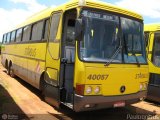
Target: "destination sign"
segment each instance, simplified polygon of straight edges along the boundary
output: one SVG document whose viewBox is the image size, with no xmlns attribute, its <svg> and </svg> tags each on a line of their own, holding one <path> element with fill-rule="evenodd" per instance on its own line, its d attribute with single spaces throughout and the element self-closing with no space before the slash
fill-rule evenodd
<svg viewBox="0 0 160 120">
<path fill-rule="evenodd" d="M 105 20 L 118 22 L 119 20 L 118 21 L 118 16 L 113 15 L 104 13 L 98 13 L 85 10 L 83 10 L 82 13 L 83 16 L 88 17 L 96 18 L 100 19 L 104 19 Z"/>
</svg>

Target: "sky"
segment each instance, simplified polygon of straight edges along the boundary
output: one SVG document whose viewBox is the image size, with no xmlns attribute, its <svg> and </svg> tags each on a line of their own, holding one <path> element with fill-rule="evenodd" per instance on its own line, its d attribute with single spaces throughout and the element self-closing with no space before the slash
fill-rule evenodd
<svg viewBox="0 0 160 120">
<path fill-rule="evenodd" d="M 32 15 L 48 7 L 53 7 L 57 6 L 66 2 L 68 0 L 0 0 L 0 17 L 1 15 L 0 22 L 0 42 L 2 39 L 2 34 L 10 30 L 22 22 L 27 18 Z M 151 23 L 160 23 L 160 0 L 100 0 L 102 1 L 110 3 L 136 12 L 142 15 L 144 19 L 144 23 L 146 24 Z"/>
</svg>

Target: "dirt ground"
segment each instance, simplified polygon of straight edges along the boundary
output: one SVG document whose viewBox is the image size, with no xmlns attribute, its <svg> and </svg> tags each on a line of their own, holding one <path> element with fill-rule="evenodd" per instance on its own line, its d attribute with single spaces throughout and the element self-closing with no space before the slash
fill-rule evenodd
<svg viewBox="0 0 160 120">
<path fill-rule="evenodd" d="M 51 106 L 44 102 L 41 98 L 40 92 L 36 89 L 19 78 L 12 78 L 6 74 L 5 70 L 2 66 L 0 63 L 0 119 L 5 119 L 3 120 L 12 119 L 18 119 L 29 120 L 27 119 L 36 120 L 123 120 L 127 119 L 132 120 L 130 119 L 138 120 L 136 119 L 143 120 L 160 120 L 160 103 L 156 103 L 148 101 L 143 101 L 139 103 L 123 108 L 114 108 L 100 110 L 96 111 L 86 112 L 76 113 L 69 109 L 64 106 L 63 105 L 61 109 L 57 109 Z"/>
</svg>

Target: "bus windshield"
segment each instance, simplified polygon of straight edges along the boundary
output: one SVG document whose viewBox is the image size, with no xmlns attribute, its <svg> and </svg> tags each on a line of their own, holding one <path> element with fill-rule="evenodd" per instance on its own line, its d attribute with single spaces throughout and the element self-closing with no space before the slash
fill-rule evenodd
<svg viewBox="0 0 160 120">
<path fill-rule="evenodd" d="M 92 13 L 87 11 L 84 11 L 83 14 L 83 18 L 82 18 L 85 22 L 84 36 L 84 40 L 80 42 L 80 56 L 82 60 L 87 61 L 105 62 L 109 62 L 112 56 L 116 51 L 120 44 L 120 40 L 118 36 L 119 34 L 119 20 L 118 16 L 107 14 Z M 119 64 L 122 60 L 121 57 L 121 51 L 119 51 L 119 52 L 115 57 L 113 61 L 114 62 L 118 62 Z"/>
<path fill-rule="evenodd" d="M 122 63 L 122 57 L 124 57 L 124 62 L 127 63 L 135 63 L 139 62 L 140 63 L 144 63 L 146 62 L 145 57 L 145 52 L 143 40 L 143 25 L 140 23 L 135 21 L 124 18 L 121 18 L 118 16 L 105 13 L 100 13 L 92 12 L 85 10 L 83 10 L 82 14 L 82 18 L 84 22 L 84 34 L 83 39 L 80 43 L 80 59 L 84 61 L 97 62 L 108 62 L 112 61 L 112 63 Z M 124 40 L 127 42 L 123 42 L 127 48 L 125 53 L 123 52 L 121 48 L 118 52 L 117 50 L 120 48 L 122 40 Z M 131 27 L 133 21 L 133 23 L 137 23 L 136 25 L 132 26 Z M 119 38 L 123 35 L 120 34 L 122 34 L 125 36 L 121 39 Z M 130 41 L 130 35 L 132 39 Z M 122 27 L 121 29 L 120 27 L 121 25 Z M 120 32 L 121 30 L 122 29 L 122 32 Z M 138 29 L 139 31 L 136 30 Z"/>
<path fill-rule="evenodd" d="M 124 59 L 125 63 L 135 63 L 137 62 L 142 63 L 146 63 L 145 47 L 145 43 L 143 39 L 143 24 L 137 21 L 126 18 L 121 17 L 120 19 L 121 19 L 122 32 L 123 36 L 125 52 L 124 53 Z"/>
<path fill-rule="evenodd" d="M 158 32 L 154 34 L 154 43 L 153 48 L 152 52 L 153 50 L 152 55 L 152 61 L 154 64 L 155 65 L 159 67 L 160 67 L 160 32 L 159 34 Z"/>
</svg>

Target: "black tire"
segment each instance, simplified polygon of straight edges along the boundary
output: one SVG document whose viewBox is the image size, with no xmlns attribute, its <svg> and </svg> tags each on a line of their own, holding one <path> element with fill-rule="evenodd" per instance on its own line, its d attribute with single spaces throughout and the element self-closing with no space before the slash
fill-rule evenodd
<svg viewBox="0 0 160 120">
<path fill-rule="evenodd" d="M 13 66 L 11 65 L 9 68 L 9 74 L 13 79 L 15 76 Z"/>
<path fill-rule="evenodd" d="M 9 71 L 8 61 L 7 60 L 5 64 L 6 72 L 8 75 L 10 74 Z"/>
<path fill-rule="evenodd" d="M 7 75 L 10 75 L 10 69 L 9 66 L 7 70 L 6 68 L 6 71 Z"/>
<path fill-rule="evenodd" d="M 42 100 L 46 101 L 45 100 L 45 89 L 47 85 L 47 83 L 43 80 L 42 79 L 41 86 L 41 92 Z"/>
</svg>

